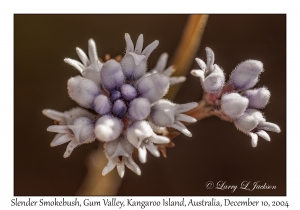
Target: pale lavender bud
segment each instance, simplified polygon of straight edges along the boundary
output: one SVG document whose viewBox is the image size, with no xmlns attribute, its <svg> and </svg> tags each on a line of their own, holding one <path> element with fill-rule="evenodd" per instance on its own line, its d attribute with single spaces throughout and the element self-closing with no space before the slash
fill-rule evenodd
<svg viewBox="0 0 300 210">
<path fill-rule="evenodd" d="M 94 82 L 88 79 L 84 78 L 80 76 L 75 76 L 77 77 L 73 77 L 68 80 L 68 85 L 67 85 L 69 96 L 80 105 L 87 108 L 91 108 L 93 105 L 95 97 L 99 95 L 100 94 L 100 90 L 97 84 Z"/>
<path fill-rule="evenodd" d="M 73 121 L 72 125 L 68 125 L 70 129 L 74 134 L 79 143 L 86 143 L 91 142 L 95 140 L 94 129 L 94 125 L 93 121 L 89 118 L 85 117 L 78 117 Z"/>
<path fill-rule="evenodd" d="M 123 71 L 124 74 L 129 81 L 134 81 L 142 77 L 145 73 L 147 69 L 147 62 L 144 55 L 139 55 L 132 52 L 130 52 L 125 54 L 120 63 L 122 67 Z"/>
<path fill-rule="evenodd" d="M 94 110 L 98 113 L 102 115 L 109 113 L 111 109 L 111 105 L 112 106 L 110 101 L 108 97 L 104 95 L 100 95 L 96 97 L 94 101 Z"/>
<path fill-rule="evenodd" d="M 158 100 L 164 96 L 167 92 L 169 87 L 169 78 L 163 75 L 156 73 L 154 73 L 150 75 L 141 79 L 137 84 L 137 89 L 139 94 L 143 97 L 148 99 L 150 103 L 152 103 Z"/>
<path fill-rule="evenodd" d="M 112 110 L 113 114 L 114 114 L 119 118 L 123 118 L 123 117 L 125 114 L 127 110 L 126 104 L 121 100 L 120 99 L 116 101 L 115 100 Z"/>
<path fill-rule="evenodd" d="M 95 130 L 96 131 L 94 131 L 97 138 L 102 141 L 107 142 L 112 141 L 119 137 L 121 133 L 123 128 L 123 124 L 120 119 L 117 118 L 109 115 L 105 115 L 101 117 L 100 117 L 96 123 Z"/>
<path fill-rule="evenodd" d="M 259 76 L 260 74 L 263 70 L 263 66 L 262 62 L 255 60 L 248 60 L 239 64 L 233 71 L 230 77 L 230 80 L 237 90 L 246 90 L 255 86 L 258 81 Z"/>
<path fill-rule="evenodd" d="M 221 108 L 222 110 L 225 114 L 233 119 L 234 119 L 241 116 L 243 114 L 247 107 L 249 102 L 250 101 L 246 98 L 237 93 L 224 93 L 221 99 Z"/>
<path fill-rule="evenodd" d="M 133 99 L 137 96 L 137 92 L 135 88 L 136 87 L 131 86 L 133 85 L 128 84 L 124 84 L 123 86 L 122 84 L 121 91 L 122 96 L 125 100 L 129 101 Z"/>
<path fill-rule="evenodd" d="M 149 115 L 150 111 L 150 105 L 149 101 L 145 98 L 137 98 L 133 100 L 132 100 L 129 107 L 128 113 L 130 118 L 134 120 L 142 120 L 146 118 Z"/>
<path fill-rule="evenodd" d="M 249 99 L 249 107 L 253 108 L 257 108 L 260 109 L 265 107 L 269 101 L 270 97 L 270 92 L 267 88 L 264 87 L 255 89 L 250 90 L 246 90 L 241 94 Z"/>
<path fill-rule="evenodd" d="M 121 93 L 117 90 L 112 90 L 110 93 L 109 98 L 110 96 L 111 101 L 115 101 L 121 97 Z"/>
<path fill-rule="evenodd" d="M 106 89 L 110 91 L 122 85 L 124 82 L 125 77 L 124 76 L 122 72 L 122 68 L 119 62 L 115 61 L 116 60 L 111 59 L 104 64 L 100 72 L 100 73 L 102 84 Z"/>
</svg>

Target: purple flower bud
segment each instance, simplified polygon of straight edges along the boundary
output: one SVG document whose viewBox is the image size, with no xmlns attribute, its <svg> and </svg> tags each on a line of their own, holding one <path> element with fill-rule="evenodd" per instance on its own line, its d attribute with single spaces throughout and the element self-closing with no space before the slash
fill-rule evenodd
<svg viewBox="0 0 300 210">
<path fill-rule="evenodd" d="M 75 76 L 77 77 L 73 77 L 68 80 L 68 86 L 67 84 L 69 96 L 80 105 L 87 108 L 91 108 L 93 106 L 94 100 L 100 93 L 100 89 L 96 83 L 88 79 L 84 78 L 80 76 Z"/>
<path fill-rule="evenodd" d="M 148 99 L 150 103 L 152 103 L 160 99 L 167 93 L 169 86 L 169 78 L 163 75 L 156 73 L 154 73 L 150 75 L 141 79 L 137 84 L 137 89 L 140 95 L 143 97 Z"/>
<path fill-rule="evenodd" d="M 104 64 L 100 72 L 100 73 L 102 84 L 106 89 L 110 91 L 122 85 L 124 82 L 125 77 L 124 76 L 122 72 L 122 68 L 119 62 L 115 61 L 116 60 L 111 59 Z"/>
<path fill-rule="evenodd" d="M 112 141 L 119 137 L 121 133 L 123 128 L 123 124 L 120 119 L 117 118 L 109 115 L 105 115 L 101 117 L 100 117 L 96 123 L 95 130 L 96 131 L 94 131 L 97 138 L 102 141 L 107 142 Z"/>
<path fill-rule="evenodd" d="M 249 107 L 253 108 L 257 108 L 259 109 L 264 108 L 269 101 L 270 97 L 270 92 L 267 88 L 263 87 L 261 88 L 260 88 L 249 90 L 244 91 L 242 95 L 248 98 L 249 100 Z"/>
<path fill-rule="evenodd" d="M 121 90 L 122 96 L 125 100 L 129 101 L 133 99 L 137 96 L 137 90 L 132 85 L 128 84 L 124 84 L 123 86 L 122 84 Z"/>
<path fill-rule="evenodd" d="M 110 93 L 110 97 L 111 101 L 115 101 L 121 97 L 121 93 L 120 92 L 116 90 L 112 90 Z"/>
<path fill-rule="evenodd" d="M 100 95 L 96 97 L 94 101 L 94 110 L 98 113 L 102 115 L 105 114 L 109 113 L 111 109 L 111 105 L 112 106 L 110 101 L 107 96 L 103 95 Z"/>
<path fill-rule="evenodd" d="M 236 93 L 224 93 L 221 100 L 221 108 L 224 113 L 228 116 L 234 119 L 241 116 L 243 114 L 247 107 L 249 102 L 247 98 L 241 96 L 240 94 Z"/>
<path fill-rule="evenodd" d="M 130 118 L 134 120 L 142 120 L 146 118 L 149 115 L 150 111 L 150 104 L 148 100 L 144 98 L 137 98 L 132 101 L 131 102 L 130 104 L 128 113 Z"/>
<path fill-rule="evenodd" d="M 127 110 L 127 108 L 125 104 L 122 100 L 118 99 L 120 100 L 115 101 L 113 107 L 112 112 L 119 118 L 123 118 L 123 117 L 125 114 Z"/>
<path fill-rule="evenodd" d="M 255 86 L 258 81 L 259 76 L 260 74 L 263 70 L 263 66 L 262 62 L 255 60 L 248 60 L 241 63 L 235 68 L 230 77 L 230 80 L 237 90 L 241 91 L 242 90 L 246 90 Z"/>
</svg>

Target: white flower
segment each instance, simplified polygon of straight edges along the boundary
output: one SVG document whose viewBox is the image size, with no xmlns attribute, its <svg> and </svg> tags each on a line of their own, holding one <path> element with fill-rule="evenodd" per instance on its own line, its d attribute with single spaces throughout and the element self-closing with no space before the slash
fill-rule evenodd
<svg viewBox="0 0 300 210">
<path fill-rule="evenodd" d="M 69 58 L 65 58 L 64 61 L 74 67 L 80 72 L 82 76 L 95 82 L 100 85 L 101 81 L 99 75 L 103 64 L 99 61 L 97 53 L 96 45 L 93 39 L 88 40 L 88 51 L 89 59 L 82 49 L 81 49 L 77 47 L 76 51 L 82 63 L 79 62 L 75 60 Z"/>
<path fill-rule="evenodd" d="M 196 57 L 196 61 L 200 67 L 200 70 L 192 70 L 191 73 L 193 75 L 200 78 L 200 81 L 204 90 L 209 93 L 215 93 L 219 91 L 223 88 L 225 81 L 225 77 L 224 73 L 221 69 L 217 64 L 214 64 L 215 57 L 213 52 L 210 48 L 206 47 L 207 63 L 207 64 L 202 60 Z"/>
<path fill-rule="evenodd" d="M 104 144 L 104 148 L 105 154 L 108 160 L 108 162 L 107 166 L 103 168 L 102 175 L 104 176 L 114 169 L 117 165 L 117 170 L 121 179 L 124 175 L 125 171 L 125 165 L 134 172 L 138 175 L 141 175 L 141 170 L 133 160 L 131 155 L 132 155 L 133 148 L 131 144 L 123 137 L 120 137 L 114 141 L 108 142 Z"/>
<path fill-rule="evenodd" d="M 166 137 L 158 135 L 155 134 L 152 129 L 150 125 L 145 121 L 138 121 L 134 123 L 127 129 L 127 138 L 130 143 L 135 147 L 138 149 L 140 162 L 145 163 L 146 161 L 146 149 L 148 149 L 151 154 L 157 157 L 161 156 L 160 155 L 159 151 L 153 143 L 160 144 L 165 144 L 170 142 L 170 139 Z"/>
<path fill-rule="evenodd" d="M 136 80 L 140 78 L 146 73 L 147 67 L 147 60 L 150 55 L 154 49 L 158 46 L 159 42 L 156 40 L 150 44 L 142 51 L 143 45 L 143 36 L 142 34 L 138 37 L 135 48 L 129 34 L 125 33 L 126 49 L 126 53 L 120 63 L 121 63 L 123 72 L 128 81 L 132 81 Z"/>
<path fill-rule="evenodd" d="M 184 82 L 186 79 L 186 77 L 185 76 L 171 77 L 171 76 L 175 71 L 175 70 L 174 66 L 168 66 L 170 67 L 166 68 L 167 63 L 168 55 L 167 53 L 163 53 L 159 58 L 156 65 L 153 69 L 150 70 L 150 73 L 158 73 L 163 75 L 169 77 L 169 80 L 170 86 L 173 85 Z"/>
<path fill-rule="evenodd" d="M 258 136 L 262 137 L 263 138 L 268 141 L 270 141 L 270 136 L 264 131 L 270 131 L 280 133 L 280 127 L 273 123 L 267 122 L 266 121 L 262 114 L 258 111 L 254 109 L 247 109 L 243 115 L 238 118 L 234 121 L 235 126 L 240 130 L 251 137 L 251 143 L 253 147 L 257 147 Z"/>
<path fill-rule="evenodd" d="M 151 110 L 150 119 L 153 124 L 162 127 L 171 127 L 176 129 L 180 131 L 184 134 L 190 137 L 192 136 L 192 135 L 184 125 L 184 124 L 179 121 L 182 121 L 192 123 L 197 121 L 196 119 L 187 115 L 183 114 L 182 113 L 186 112 L 196 107 L 197 107 L 198 103 L 194 102 L 189 103 L 185 104 L 175 104 L 167 100 L 160 100 L 152 106 Z"/>
<path fill-rule="evenodd" d="M 63 144 L 70 141 L 64 154 L 64 158 L 69 157 L 73 150 L 79 145 L 93 142 L 96 138 L 94 134 L 94 123 L 91 117 L 94 115 L 80 108 L 76 108 L 64 113 L 63 113 L 52 110 L 47 109 L 43 110 L 43 114 L 52 119 L 58 121 L 60 125 L 55 125 L 47 127 L 47 131 L 51 132 L 55 132 L 57 133 L 50 145 L 53 147 Z"/>
</svg>

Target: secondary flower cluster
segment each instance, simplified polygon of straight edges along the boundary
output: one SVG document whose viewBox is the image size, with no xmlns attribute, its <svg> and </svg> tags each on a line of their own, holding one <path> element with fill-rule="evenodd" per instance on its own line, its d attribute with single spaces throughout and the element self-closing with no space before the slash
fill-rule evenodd
<svg viewBox="0 0 300 210">
<path fill-rule="evenodd" d="M 176 84 L 185 81 L 185 77 L 171 77 L 174 71 L 172 66 L 166 68 L 167 54 L 162 54 L 154 68 L 147 72 L 147 61 L 153 50 L 157 47 L 159 42 L 156 40 L 143 49 L 143 34 L 138 37 L 135 47 L 129 35 L 125 33 L 126 53 L 120 62 L 112 59 L 102 63 L 98 58 L 95 42 L 91 38 L 88 43 L 88 57 L 80 48 L 76 49 L 80 62 L 66 57 L 65 62 L 76 68 L 82 75 L 68 79 L 67 87 L 69 96 L 83 108 L 78 107 L 65 112 L 60 112 L 48 109 L 43 110 L 43 114 L 56 121 L 57 125 L 48 126 L 48 131 L 57 133 L 50 146 L 58 146 L 69 141 L 64 157 L 68 157 L 77 146 L 98 140 L 104 143 L 104 151 L 109 162 L 101 174 L 105 175 L 116 167 L 119 174 L 122 178 L 125 171 L 125 165 L 139 176 L 141 173 L 140 169 L 133 159 L 132 154 L 134 148 L 138 149 L 138 155 L 140 162 L 145 163 L 147 150 L 156 157 L 161 156 L 156 145 L 170 143 L 169 138 L 160 134 L 168 127 L 175 128 L 188 136 L 192 136 L 181 121 L 191 123 L 197 120 L 183 113 L 195 108 L 199 103 L 175 104 L 162 98 L 167 92 L 170 85 Z"/>
<path fill-rule="evenodd" d="M 196 61 L 200 67 L 200 70 L 192 70 L 191 74 L 199 78 L 206 95 L 206 100 L 215 107 L 215 111 L 219 112 L 230 121 L 232 121 L 236 127 L 238 129 L 251 137 L 251 143 L 253 147 L 257 147 L 258 136 L 259 136 L 270 142 L 270 137 L 266 131 L 280 132 L 280 127 L 273 123 L 266 122 L 266 120 L 259 110 L 264 108 L 267 104 L 269 102 L 270 94 L 269 90 L 265 87 L 251 89 L 257 84 L 260 75 L 263 71 L 263 65 L 260 61 L 254 60 L 247 60 L 239 64 L 233 71 L 230 76 L 229 80 L 225 85 L 225 77 L 224 73 L 220 67 L 214 63 L 215 58 L 214 53 L 210 48 L 206 48 L 207 63 L 197 57 Z"/>
</svg>

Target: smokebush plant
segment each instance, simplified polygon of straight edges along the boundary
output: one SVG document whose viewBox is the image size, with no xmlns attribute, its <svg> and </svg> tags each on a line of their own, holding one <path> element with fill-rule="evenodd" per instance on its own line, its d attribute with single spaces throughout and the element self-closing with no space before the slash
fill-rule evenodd
<svg viewBox="0 0 300 210">
<path fill-rule="evenodd" d="M 198 113 L 204 112 L 208 115 L 216 115 L 222 119 L 233 123 L 236 128 L 250 137 L 252 146 L 256 147 L 258 143 L 258 136 L 270 142 L 270 135 L 265 131 L 280 132 L 280 128 L 276 124 L 267 122 L 261 111 L 269 103 L 270 91 L 265 87 L 254 88 L 258 81 L 260 74 L 264 71 L 262 62 L 255 60 L 247 60 L 239 64 L 232 72 L 228 81 L 226 83 L 224 72 L 215 62 L 214 52 L 210 48 L 206 48 L 207 62 L 197 58 L 195 59 L 201 69 L 192 70 L 191 74 L 199 78 L 204 92 L 204 99 L 200 102 L 188 102 L 184 104 L 177 104 L 163 98 L 168 91 L 170 86 L 186 81 L 184 76 L 176 77 L 172 76 L 175 70 L 173 66 L 166 67 L 168 56 L 165 52 L 159 58 L 155 67 L 148 71 L 147 61 L 154 49 L 158 46 L 159 42 L 156 40 L 143 49 L 143 35 L 140 35 L 134 45 L 129 34 L 125 34 L 126 50 L 122 59 L 109 59 L 105 62 L 100 60 L 98 56 L 95 43 L 91 38 L 88 42 L 88 56 L 81 48 L 76 48 L 80 62 L 69 58 L 63 60 L 79 71 L 80 75 L 70 78 L 67 83 L 68 94 L 79 106 L 63 112 L 47 109 L 43 110 L 43 114 L 55 121 L 55 125 L 48 126 L 47 131 L 57 133 L 51 143 L 52 147 L 69 142 L 64 154 L 65 158 L 69 157 L 75 148 L 83 144 L 91 143 L 97 140 L 103 142 L 104 152 L 108 161 L 101 174 L 106 175 L 116 167 L 120 177 L 124 176 L 125 166 L 140 176 L 142 172 L 132 156 L 135 149 L 138 153 L 138 158 L 141 163 L 146 163 L 148 152 L 157 157 L 161 156 L 159 150 L 164 154 L 165 148 L 172 144 L 172 138 L 179 134 L 174 129 L 189 137 L 193 136 L 186 126 L 199 120 Z M 203 110 L 203 103 L 210 109 L 206 111 Z"/>
</svg>

